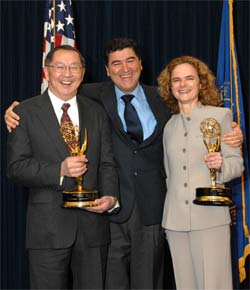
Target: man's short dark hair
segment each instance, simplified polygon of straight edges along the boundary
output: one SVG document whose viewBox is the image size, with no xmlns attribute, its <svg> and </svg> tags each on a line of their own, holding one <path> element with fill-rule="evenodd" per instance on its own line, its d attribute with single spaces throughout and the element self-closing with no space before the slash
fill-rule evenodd
<svg viewBox="0 0 250 290">
<path fill-rule="evenodd" d="M 110 53 L 114 52 L 118 50 L 122 50 L 126 48 L 132 48 L 138 58 L 141 59 L 140 52 L 137 44 L 135 40 L 131 38 L 127 38 L 123 37 L 124 38 L 115 38 L 108 41 L 105 46 L 104 53 L 104 60 L 106 65 L 108 64 L 109 58 Z"/>
<path fill-rule="evenodd" d="M 47 65 L 51 63 L 53 59 L 54 53 L 59 50 L 62 50 L 73 51 L 77 53 L 79 55 L 80 61 L 83 67 L 85 67 L 85 60 L 84 58 L 78 49 L 76 49 L 76 48 L 69 45 L 60 45 L 62 46 L 58 46 L 49 51 L 49 52 L 46 57 L 45 61 L 45 65 Z"/>
</svg>

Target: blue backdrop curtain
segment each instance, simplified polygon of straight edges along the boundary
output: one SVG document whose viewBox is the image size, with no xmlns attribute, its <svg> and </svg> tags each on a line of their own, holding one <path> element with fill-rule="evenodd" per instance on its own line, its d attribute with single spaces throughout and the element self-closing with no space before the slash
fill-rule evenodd
<svg viewBox="0 0 250 290">
<path fill-rule="evenodd" d="M 85 82 L 101 81 L 106 79 L 103 58 L 103 46 L 108 39 L 118 36 L 134 37 L 142 48 L 143 68 L 142 82 L 155 85 L 157 76 L 171 58 L 184 54 L 191 54 L 203 59 L 216 73 L 222 2 L 218 1 L 73 1 L 77 46 L 86 58 L 87 68 Z M 6 178 L 6 143 L 7 133 L 3 121 L 4 110 L 15 100 L 22 100 L 40 93 L 42 56 L 44 8 L 46 1 L 1 1 L 1 81 L 0 92 L 1 100 L 0 104 L 1 122 L 1 198 L 0 203 L 1 225 L 1 289 L 19 289 L 28 287 L 28 279 L 27 260 L 24 243 L 25 239 L 26 189 L 15 185 Z M 249 1 L 235 1 L 234 8 L 235 35 L 238 55 L 244 101 L 248 143 L 249 145 L 249 86 Z"/>
</svg>

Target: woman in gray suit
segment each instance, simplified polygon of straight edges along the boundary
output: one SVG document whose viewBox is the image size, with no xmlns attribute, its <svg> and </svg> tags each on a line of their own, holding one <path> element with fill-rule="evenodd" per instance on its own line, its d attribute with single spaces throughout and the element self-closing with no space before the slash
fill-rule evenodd
<svg viewBox="0 0 250 290">
<path fill-rule="evenodd" d="M 219 107 L 220 95 L 216 88 L 214 76 L 205 63 L 191 56 L 182 56 L 171 61 L 161 73 L 158 79 L 160 94 L 172 110 L 174 114 L 165 127 L 163 139 L 164 147 L 164 161 L 167 178 L 166 180 L 168 189 L 164 207 L 163 222 L 169 244 L 173 262 L 177 289 L 232 289 L 232 278 L 230 248 L 230 216 L 228 207 L 222 206 L 203 206 L 194 204 L 196 188 L 211 184 L 210 173 L 211 168 L 216 169 L 217 181 L 222 184 L 240 176 L 243 170 L 243 162 L 240 152 L 240 148 L 233 148 L 221 142 L 221 152 L 208 153 L 201 136 L 200 129 L 200 122 L 207 118 L 215 118 L 221 126 L 221 135 L 231 131 L 232 114 L 229 109 Z"/>
</svg>

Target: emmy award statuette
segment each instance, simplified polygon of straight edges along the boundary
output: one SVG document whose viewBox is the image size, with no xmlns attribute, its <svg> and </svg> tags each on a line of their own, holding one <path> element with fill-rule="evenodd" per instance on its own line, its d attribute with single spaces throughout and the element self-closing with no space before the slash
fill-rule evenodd
<svg viewBox="0 0 250 290">
<path fill-rule="evenodd" d="M 95 199 L 99 198 L 98 190 L 92 190 L 83 188 L 83 176 L 78 176 L 80 177 L 76 177 L 77 188 L 73 190 L 69 191 L 63 191 L 63 202 L 62 207 L 67 208 L 79 208 L 90 207 L 95 206 Z M 87 130 L 85 127 L 84 134 L 84 143 L 80 147 L 80 131 L 78 126 L 71 123 L 73 122 L 64 122 L 60 128 L 60 132 L 70 152 L 71 156 L 81 156 L 85 154 L 87 147 L 88 139 L 87 134 Z"/>
<path fill-rule="evenodd" d="M 223 206 L 228 206 L 232 204 L 232 193 L 231 189 L 226 187 L 222 186 L 216 184 L 216 169 L 211 168 L 210 173 L 211 185 L 205 187 L 201 187 L 196 189 L 196 198 L 193 203 L 198 205 Z M 200 129 L 202 137 L 203 137 L 203 141 L 209 153 L 210 152 L 219 152 L 221 143 L 220 138 L 221 132 L 220 125 L 216 119 L 211 118 L 207 118 L 202 121 L 200 125 Z"/>
</svg>

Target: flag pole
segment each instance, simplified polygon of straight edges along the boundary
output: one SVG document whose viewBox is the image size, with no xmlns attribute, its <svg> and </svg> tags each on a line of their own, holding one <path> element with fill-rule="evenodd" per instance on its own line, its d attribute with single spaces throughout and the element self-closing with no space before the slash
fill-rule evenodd
<svg viewBox="0 0 250 290">
<path fill-rule="evenodd" d="M 56 0 L 53 0 L 53 21 L 54 25 L 53 29 L 54 41 L 54 47 L 56 47 Z"/>
</svg>

